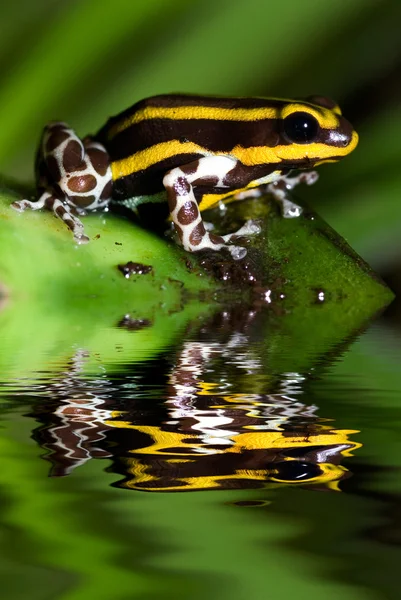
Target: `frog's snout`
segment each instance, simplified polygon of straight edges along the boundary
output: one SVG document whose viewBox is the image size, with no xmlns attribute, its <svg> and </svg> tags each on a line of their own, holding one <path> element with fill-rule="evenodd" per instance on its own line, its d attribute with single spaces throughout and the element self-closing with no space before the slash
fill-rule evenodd
<svg viewBox="0 0 401 600">
<path fill-rule="evenodd" d="M 339 117 L 339 125 L 334 129 L 330 130 L 326 139 L 326 143 L 330 146 L 339 149 L 339 156 L 345 156 L 354 150 L 358 143 L 359 138 L 358 135 L 349 122 L 343 117 Z"/>
<path fill-rule="evenodd" d="M 330 143 L 335 146 L 345 148 L 350 152 L 356 147 L 358 143 L 359 137 L 349 121 L 340 115 L 339 120 L 339 125 L 336 129 L 331 132 L 330 139 Z"/>
</svg>

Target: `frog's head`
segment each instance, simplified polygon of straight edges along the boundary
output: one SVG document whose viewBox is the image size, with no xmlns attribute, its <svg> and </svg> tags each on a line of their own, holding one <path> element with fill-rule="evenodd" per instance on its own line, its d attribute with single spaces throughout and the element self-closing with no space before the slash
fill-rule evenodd
<svg viewBox="0 0 401 600">
<path fill-rule="evenodd" d="M 297 168 L 310 168 L 326 162 L 336 162 L 354 150 L 358 143 L 358 134 L 354 131 L 352 126 L 342 115 L 339 106 L 329 99 L 321 96 L 312 96 L 303 101 L 295 101 L 287 103 L 281 109 L 282 137 L 283 143 L 276 148 L 278 157 L 283 161 Z"/>
</svg>

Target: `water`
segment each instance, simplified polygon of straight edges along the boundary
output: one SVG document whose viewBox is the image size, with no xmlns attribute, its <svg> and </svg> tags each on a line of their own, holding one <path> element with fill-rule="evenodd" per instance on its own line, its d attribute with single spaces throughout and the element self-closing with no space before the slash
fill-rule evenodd
<svg viewBox="0 0 401 600">
<path fill-rule="evenodd" d="M 0 581 L 5 599 L 140 599 L 162 598 L 277 599 L 298 598 L 353 599 L 398 598 L 401 531 L 401 412 L 400 334 L 397 323 L 383 317 L 341 339 L 309 339 L 305 356 L 290 354 L 295 342 L 289 331 L 277 332 L 270 308 L 237 309 L 215 311 L 152 352 L 137 341 L 149 334 L 149 324 L 130 321 L 120 323 L 114 361 L 83 347 L 59 344 L 60 352 L 43 344 L 40 356 L 31 357 L 38 370 L 16 369 L 16 363 L 27 365 L 22 347 L 17 358 L 14 342 L 3 340 L 6 357 L 1 384 Z M 266 320 L 271 335 L 266 343 Z"/>
</svg>

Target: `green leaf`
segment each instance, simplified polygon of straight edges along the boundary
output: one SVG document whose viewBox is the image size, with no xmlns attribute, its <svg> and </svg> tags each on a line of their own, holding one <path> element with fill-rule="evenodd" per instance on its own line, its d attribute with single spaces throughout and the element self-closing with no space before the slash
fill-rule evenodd
<svg viewBox="0 0 401 600">
<path fill-rule="evenodd" d="M 0 324 L 9 348 L 1 358 L 3 370 L 14 374 L 40 371 L 44 356 L 54 356 L 54 368 L 76 349 L 85 349 L 91 357 L 87 369 L 99 359 L 110 365 L 147 359 L 172 344 L 189 323 L 196 327 L 223 305 L 264 306 L 268 312 L 265 335 L 266 372 L 306 371 L 321 355 L 363 326 L 366 321 L 392 299 L 392 293 L 359 256 L 327 224 L 307 209 L 300 218 L 286 219 L 281 216 L 278 206 L 268 198 L 232 203 L 225 214 L 215 210 L 209 215 L 225 233 L 251 217 L 262 225 L 262 233 L 243 243 L 250 243 L 247 258 L 234 262 L 226 252 L 191 255 L 124 218 L 108 213 L 95 214 L 85 217 L 85 229 L 91 240 L 87 245 L 76 245 L 64 224 L 47 211 L 17 213 L 9 205 L 13 198 L 4 196 L 0 205 L 0 285 L 3 292 L 3 309 L 0 313 Z M 151 267 L 150 272 L 125 279 L 118 266 L 130 261 Z"/>
</svg>

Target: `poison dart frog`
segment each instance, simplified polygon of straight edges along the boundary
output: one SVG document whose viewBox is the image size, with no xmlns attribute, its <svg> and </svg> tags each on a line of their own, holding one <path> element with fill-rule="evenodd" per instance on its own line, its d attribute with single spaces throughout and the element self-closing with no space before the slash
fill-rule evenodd
<svg viewBox="0 0 401 600">
<path fill-rule="evenodd" d="M 118 115 L 109 119 L 96 135 L 82 139 L 64 122 L 52 122 L 44 128 L 36 158 L 37 201 L 19 200 L 11 205 L 17 210 L 46 208 L 53 211 L 71 230 L 77 243 L 89 242 L 79 217 L 89 211 L 105 208 L 112 202 L 122 203 L 133 209 L 146 202 L 167 201 L 170 215 L 183 247 L 189 252 L 227 249 L 235 260 L 245 256 L 246 249 L 231 243 L 237 236 L 255 233 L 260 229 L 253 221 L 247 222 L 238 232 L 220 236 L 207 229 L 200 213 L 232 195 L 239 199 L 260 194 L 260 186 L 266 186 L 282 204 L 284 216 L 297 216 L 301 210 L 289 200 L 286 192 L 300 182 L 313 183 L 317 177 L 316 173 L 303 171 L 326 162 L 335 162 L 351 152 L 358 144 L 358 135 L 333 101 L 321 96 L 312 96 L 303 101 L 262 98 L 230 98 L 172 94 L 146 98 Z M 297 177 L 287 176 L 294 169 L 302 171 Z"/>
</svg>

